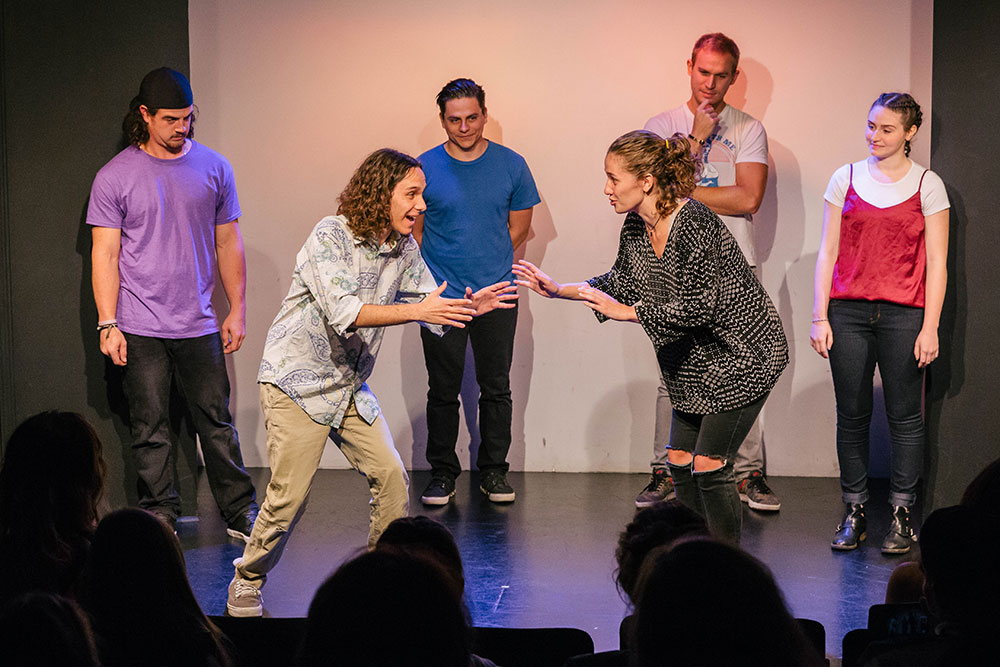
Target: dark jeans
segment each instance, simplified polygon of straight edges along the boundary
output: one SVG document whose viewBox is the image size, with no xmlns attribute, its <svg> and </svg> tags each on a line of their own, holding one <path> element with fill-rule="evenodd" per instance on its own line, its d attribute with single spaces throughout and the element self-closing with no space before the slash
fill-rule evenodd
<svg viewBox="0 0 1000 667">
<path fill-rule="evenodd" d="M 845 503 L 863 503 L 868 501 L 869 428 L 873 409 L 873 377 L 876 364 L 880 369 L 891 442 L 890 504 L 910 507 L 915 502 L 918 483 L 923 467 L 924 426 L 922 412 L 923 370 L 919 369 L 914 354 L 914 345 L 923 323 L 924 309 L 881 302 L 831 300 L 828 313 L 834 339 L 829 355 L 836 400 L 837 419 L 836 442 L 841 474 L 842 495 Z"/>
<path fill-rule="evenodd" d="M 455 451 L 459 425 L 459 396 L 463 378 L 467 341 L 471 341 L 477 382 L 479 386 L 479 423 L 481 439 L 476 464 L 480 471 L 495 470 L 506 472 L 509 467 L 506 458 L 511 442 L 512 404 L 509 379 L 517 314 L 517 307 L 510 309 L 497 309 L 474 319 L 463 328 L 452 328 L 441 338 L 421 326 L 421 334 L 429 383 L 427 407 L 428 438 L 426 455 L 434 476 L 455 478 L 461 473 L 461 465 Z"/>
<path fill-rule="evenodd" d="M 694 471 L 693 462 L 683 466 L 669 463 L 678 500 L 704 516 L 712 535 L 738 545 L 740 538 L 742 509 L 735 481 L 734 467 L 735 455 L 761 410 L 767 398 L 767 394 L 743 407 L 719 413 L 701 415 L 673 410 L 668 448 L 720 460 L 725 464 L 719 469 L 703 472 Z"/>
<path fill-rule="evenodd" d="M 127 345 L 127 364 L 124 369 L 124 388 L 128 400 L 134 461 L 137 468 L 139 507 L 177 518 L 180 508 L 180 499 L 174 480 L 172 460 L 172 443 L 169 424 L 169 404 L 171 381 L 174 376 L 184 397 L 201 444 L 207 475 L 212 492 L 224 520 L 229 523 L 255 502 L 255 490 L 243 464 L 238 438 L 229 409 L 230 388 L 220 335 L 216 333 L 195 338 L 177 339 L 152 338 L 125 333 Z"/>
</svg>

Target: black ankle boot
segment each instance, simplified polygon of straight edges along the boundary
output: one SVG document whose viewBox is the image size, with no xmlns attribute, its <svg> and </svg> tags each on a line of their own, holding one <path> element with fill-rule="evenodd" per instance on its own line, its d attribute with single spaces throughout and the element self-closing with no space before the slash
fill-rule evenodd
<svg viewBox="0 0 1000 667">
<path fill-rule="evenodd" d="M 842 522 L 838 525 L 836 534 L 830 545 L 835 550 L 851 550 L 856 549 L 860 542 L 865 540 L 867 525 L 864 505 L 856 503 L 845 503 L 846 512 Z"/>
<path fill-rule="evenodd" d="M 910 524 L 909 508 L 902 506 L 892 506 L 892 521 L 888 531 L 882 543 L 881 550 L 883 554 L 898 554 L 907 553 L 916 539 L 915 535 Z"/>
</svg>

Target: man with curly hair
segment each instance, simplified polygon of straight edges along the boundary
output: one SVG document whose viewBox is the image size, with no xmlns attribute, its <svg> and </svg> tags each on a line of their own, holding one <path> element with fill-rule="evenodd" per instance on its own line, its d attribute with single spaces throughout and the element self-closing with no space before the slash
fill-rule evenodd
<svg viewBox="0 0 1000 667">
<path fill-rule="evenodd" d="M 438 336 L 448 327 L 462 329 L 478 315 L 514 307 L 516 287 L 503 281 L 473 292 L 467 287 L 455 298 L 443 298 L 448 283 L 438 285 L 422 259 L 411 233 L 418 216 L 424 211 L 425 176 L 417 159 L 385 148 L 368 155 L 340 195 L 337 215 L 320 220 L 297 255 L 290 289 L 269 330 L 258 377 L 272 475 L 257 522 L 228 590 L 227 610 L 233 617 L 262 615 L 261 586 L 280 557 L 296 518 L 305 502 L 328 437 L 332 437 L 353 467 L 366 477 L 371 494 L 368 547 L 372 549 L 387 524 L 408 514 L 408 478 L 376 398 L 365 382 L 372 372 L 386 326 L 418 321 Z"/>
<path fill-rule="evenodd" d="M 484 89 L 470 79 L 455 79 L 444 86 L 436 98 L 447 141 L 419 156 L 427 175 L 426 210 L 413 229 L 424 258 L 435 277 L 452 283 L 445 296 L 457 296 L 463 284 L 477 289 L 500 280 L 510 280 L 514 251 L 528 238 L 533 208 L 540 200 L 530 171 L 521 155 L 482 136 L 487 119 Z M 477 458 L 481 490 L 491 502 L 513 502 L 516 494 L 505 479 L 509 466 L 506 459 L 511 442 L 512 403 L 509 376 L 512 361 L 517 309 L 500 310 L 439 338 L 422 329 L 421 334 L 429 382 L 427 409 L 428 436 L 426 453 L 433 475 L 420 500 L 426 505 L 447 505 L 455 494 L 455 480 L 462 470 L 455 451 L 459 425 L 459 402 L 467 345 L 471 342 L 479 390 L 479 427 L 481 438 Z"/>
<path fill-rule="evenodd" d="M 691 96 L 684 104 L 650 118 L 644 128 L 666 138 L 678 132 L 685 136 L 694 154 L 701 157 L 702 171 L 693 196 L 720 216 L 735 238 L 754 271 L 758 272 L 751 217 L 759 208 L 766 188 L 768 165 L 767 137 L 763 125 L 748 114 L 727 104 L 724 97 L 739 75 L 739 48 L 732 39 L 721 33 L 709 33 L 701 36 L 695 43 L 687 68 L 690 79 Z M 761 428 L 757 421 L 736 454 L 735 471 L 740 497 L 751 509 L 769 511 L 780 510 L 780 502 L 768 485 L 763 473 L 764 455 Z M 665 443 L 669 437 L 671 418 L 671 403 L 664 384 L 661 379 L 657 400 L 651 477 L 648 484 L 635 500 L 636 507 L 644 507 L 673 496 L 673 487 L 667 466 Z"/>
<path fill-rule="evenodd" d="M 189 82 L 182 73 L 163 67 L 146 74 L 122 124 L 129 145 L 98 172 L 92 188 L 87 216 L 93 237 L 92 274 L 100 349 L 114 364 L 123 367 L 124 390 L 128 403 L 134 461 L 138 477 L 138 503 L 173 527 L 180 510 L 180 497 L 173 477 L 169 417 L 172 380 L 181 389 L 202 447 L 209 484 L 231 537 L 247 540 L 257 513 L 255 490 L 243 464 L 238 437 L 229 408 L 230 387 L 224 356 L 240 349 L 245 333 L 245 254 L 238 220 L 241 214 L 231 165 L 222 155 L 192 140 L 195 107 Z M 211 301 L 218 271 L 230 308 L 220 327 Z"/>
</svg>

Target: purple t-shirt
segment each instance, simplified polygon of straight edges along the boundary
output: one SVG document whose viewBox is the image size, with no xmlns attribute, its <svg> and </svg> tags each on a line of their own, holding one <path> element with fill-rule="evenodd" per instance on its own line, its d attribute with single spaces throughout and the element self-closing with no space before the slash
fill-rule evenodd
<svg viewBox="0 0 1000 667">
<path fill-rule="evenodd" d="M 131 145 L 117 155 L 98 172 L 92 188 L 87 216 L 88 225 L 121 228 L 121 249 L 119 261 L 120 287 L 116 316 L 121 330 L 138 335 L 165 338 L 190 338 L 217 332 L 219 327 L 211 302 L 216 276 L 215 226 L 237 220 L 241 214 L 231 165 L 221 154 L 193 141 L 188 153 L 176 159 L 158 159 Z"/>
</svg>

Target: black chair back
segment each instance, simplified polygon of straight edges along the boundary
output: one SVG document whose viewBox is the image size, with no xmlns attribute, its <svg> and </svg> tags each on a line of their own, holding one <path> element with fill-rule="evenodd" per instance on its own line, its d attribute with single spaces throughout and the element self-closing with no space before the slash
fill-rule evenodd
<svg viewBox="0 0 1000 667">
<path fill-rule="evenodd" d="M 473 631 L 473 652 L 503 667 L 561 667 L 569 657 L 594 652 L 594 642 L 586 631 L 573 628 L 510 628 L 476 627 Z"/>
</svg>

